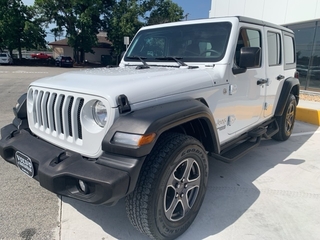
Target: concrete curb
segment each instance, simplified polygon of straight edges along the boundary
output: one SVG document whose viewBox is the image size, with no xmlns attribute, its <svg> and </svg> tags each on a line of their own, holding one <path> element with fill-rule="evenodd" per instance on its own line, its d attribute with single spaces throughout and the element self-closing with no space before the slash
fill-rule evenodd
<svg viewBox="0 0 320 240">
<path fill-rule="evenodd" d="M 297 120 L 320 126 L 320 110 L 312 109 L 310 108 L 297 106 L 296 116 L 296 120 Z"/>
</svg>

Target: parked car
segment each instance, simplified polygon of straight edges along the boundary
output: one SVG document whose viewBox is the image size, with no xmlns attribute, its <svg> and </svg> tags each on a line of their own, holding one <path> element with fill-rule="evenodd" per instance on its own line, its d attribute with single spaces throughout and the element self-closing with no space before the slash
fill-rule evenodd
<svg viewBox="0 0 320 240">
<path fill-rule="evenodd" d="M 62 67 L 64 66 L 69 67 L 73 67 L 73 61 L 71 57 L 69 56 L 61 56 L 57 57 L 55 61 L 55 65 L 58 66 Z"/>
<path fill-rule="evenodd" d="M 45 53 L 37 53 L 35 54 L 31 54 L 31 57 L 35 59 L 52 59 L 52 56 Z"/>
<path fill-rule="evenodd" d="M 184 21 L 144 27 L 135 36 L 117 68 L 98 68 L 87 71 L 73 71 L 33 82 L 14 107 L 14 121 L 1 129 L 0 154 L 5 161 L 15 165 L 25 174 L 39 182 L 41 186 L 57 194 L 96 204 L 113 205 L 125 197 L 127 214 L 133 226 L 153 239 L 175 239 L 189 227 L 199 211 L 207 189 L 209 170 L 209 158 L 231 163 L 259 145 L 263 138 L 284 141 L 289 138 L 293 130 L 300 86 L 296 66 L 294 33 L 290 29 L 263 21 L 244 17 L 223 17 L 188 21 Z M 37 194 L 29 193 L 29 198 L 39 198 Z M 262 145 L 272 151 L 272 145 Z"/>
<path fill-rule="evenodd" d="M 0 55 L 0 64 L 12 64 L 13 62 L 13 60 L 10 54 L 9 53 L 1 52 Z"/>
</svg>

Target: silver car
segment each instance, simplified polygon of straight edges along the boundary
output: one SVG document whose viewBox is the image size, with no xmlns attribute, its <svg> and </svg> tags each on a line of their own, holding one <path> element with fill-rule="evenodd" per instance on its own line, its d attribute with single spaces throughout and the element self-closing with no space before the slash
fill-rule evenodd
<svg viewBox="0 0 320 240">
<path fill-rule="evenodd" d="M 13 62 L 13 60 L 9 53 L 0 53 L 0 64 L 12 64 Z"/>
</svg>

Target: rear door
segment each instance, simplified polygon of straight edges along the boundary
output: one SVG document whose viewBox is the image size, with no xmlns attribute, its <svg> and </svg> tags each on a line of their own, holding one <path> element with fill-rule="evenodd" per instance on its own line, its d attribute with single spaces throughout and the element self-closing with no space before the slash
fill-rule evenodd
<svg viewBox="0 0 320 240">
<path fill-rule="evenodd" d="M 283 64 L 284 60 L 283 55 L 284 57 L 283 42 L 283 38 L 281 30 L 273 29 L 274 28 L 265 27 L 265 34 L 267 37 L 267 47 L 266 56 L 267 54 L 266 71 L 267 83 L 265 84 L 266 92 L 266 99 L 264 105 L 264 117 L 268 117 L 273 115 L 276 105 L 276 97 L 281 89 L 279 85 L 283 84 L 284 79 L 289 76 L 285 76 Z"/>
</svg>

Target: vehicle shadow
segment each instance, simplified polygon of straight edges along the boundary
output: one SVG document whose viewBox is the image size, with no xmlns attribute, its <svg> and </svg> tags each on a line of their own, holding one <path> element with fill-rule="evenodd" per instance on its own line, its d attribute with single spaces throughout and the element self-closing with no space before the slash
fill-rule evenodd
<svg viewBox="0 0 320 240">
<path fill-rule="evenodd" d="M 299 135 L 299 133 L 316 131 L 318 128 L 315 126 L 297 123 L 298 127 L 296 131 L 297 135 L 284 142 L 279 142 L 272 140 L 265 140 L 261 142 L 260 146 L 232 164 L 227 164 L 210 158 L 210 172 L 207 192 L 205 199 L 198 215 L 191 227 L 178 239 L 203 239 L 217 234 L 223 231 L 234 223 L 253 205 L 260 195 L 260 191 L 255 184 L 276 181 L 269 176 L 265 176 L 268 171 L 282 164 L 289 165 L 298 165 L 302 164 L 307 160 L 291 157 L 290 155 L 303 146 L 313 133 Z M 120 201 L 115 207 L 98 206 L 92 205 L 67 198 L 63 198 L 63 204 L 69 204 L 81 214 L 101 227 L 106 234 L 118 239 L 148 239 L 132 227 L 126 215 L 124 200 Z"/>
</svg>

